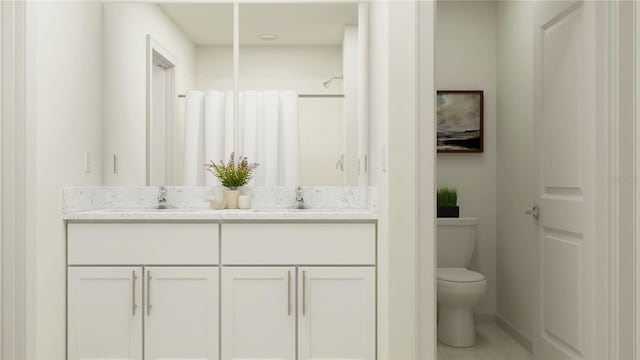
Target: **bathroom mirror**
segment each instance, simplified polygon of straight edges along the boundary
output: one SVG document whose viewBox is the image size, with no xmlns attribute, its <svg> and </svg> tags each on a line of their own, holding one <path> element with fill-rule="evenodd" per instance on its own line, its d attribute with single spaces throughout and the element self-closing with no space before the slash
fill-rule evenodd
<svg viewBox="0 0 640 360">
<path fill-rule="evenodd" d="M 263 4 L 247 3 L 239 6 L 239 74 L 238 85 L 240 97 L 239 148 L 243 154 L 261 164 L 256 173 L 256 185 L 323 185 L 327 186 L 358 185 L 358 116 L 360 76 L 360 56 L 358 46 L 358 31 L 366 31 L 358 26 L 358 3 L 304 3 Z"/>
<path fill-rule="evenodd" d="M 367 151 L 366 90 L 367 58 L 365 21 L 359 21 L 367 4 L 347 3 L 240 3 L 234 10 L 234 3 L 158 3 L 104 2 L 104 42 L 103 53 L 105 138 L 104 142 L 105 166 L 104 176 L 106 185 L 217 185 L 217 180 L 203 170 L 205 162 L 226 160 L 234 152 L 260 164 L 253 185 L 297 185 L 354 186 L 367 184 L 366 163 Z M 234 44 L 234 30 L 239 39 Z"/>
</svg>

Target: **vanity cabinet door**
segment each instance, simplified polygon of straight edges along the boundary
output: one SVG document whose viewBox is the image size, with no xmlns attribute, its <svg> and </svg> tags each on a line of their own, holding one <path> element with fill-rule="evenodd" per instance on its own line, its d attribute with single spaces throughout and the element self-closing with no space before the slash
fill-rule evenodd
<svg viewBox="0 0 640 360">
<path fill-rule="evenodd" d="M 298 277 L 299 359 L 375 359 L 375 269 L 371 267 L 300 267 L 298 271 Z"/>
<path fill-rule="evenodd" d="M 222 359 L 295 359 L 296 322 L 295 295 L 295 267 L 223 267 L 222 272 L 222 310 L 221 314 L 222 328 Z"/>
<path fill-rule="evenodd" d="M 142 323 L 143 319 L 142 294 L 142 269 L 138 267 L 69 267 L 68 272 L 68 359 L 142 359 Z"/>
<path fill-rule="evenodd" d="M 145 290 L 145 304 L 144 308 L 145 320 L 145 359 L 219 359 L 219 286 L 218 268 L 212 267 L 146 267 L 144 272 Z"/>
</svg>

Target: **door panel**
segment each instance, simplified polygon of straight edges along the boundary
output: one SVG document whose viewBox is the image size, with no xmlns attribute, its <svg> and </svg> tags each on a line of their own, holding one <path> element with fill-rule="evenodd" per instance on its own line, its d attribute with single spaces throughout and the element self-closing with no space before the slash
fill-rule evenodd
<svg viewBox="0 0 640 360">
<path fill-rule="evenodd" d="M 70 267 L 68 271 L 68 359 L 142 359 L 142 269 L 137 267 Z"/>
<path fill-rule="evenodd" d="M 596 118 L 595 75 L 595 2 L 569 1 L 556 1 L 536 3 L 534 53 L 536 57 L 534 69 L 535 105 L 535 143 L 538 160 L 538 202 L 540 207 L 536 301 L 536 327 L 534 337 L 534 356 L 540 359 L 587 358 L 597 357 L 595 290 L 596 283 L 595 230 L 595 178 L 596 148 L 595 125 Z"/>
<path fill-rule="evenodd" d="M 304 267 L 298 269 L 299 358 L 300 359 L 375 359 L 375 269 L 371 267 Z"/>
<path fill-rule="evenodd" d="M 222 271 L 222 359 L 295 359 L 296 328 L 295 317 L 295 267 L 224 267 Z"/>
<path fill-rule="evenodd" d="M 217 359 L 219 355 L 219 324 L 218 269 L 213 267 L 150 267 L 145 269 L 145 284 L 146 288 L 145 311 L 145 359 Z"/>
</svg>

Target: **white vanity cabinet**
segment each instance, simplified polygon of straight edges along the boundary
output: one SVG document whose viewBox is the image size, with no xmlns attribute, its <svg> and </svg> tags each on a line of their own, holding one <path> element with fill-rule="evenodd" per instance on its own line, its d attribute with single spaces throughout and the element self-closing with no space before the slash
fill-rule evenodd
<svg viewBox="0 0 640 360">
<path fill-rule="evenodd" d="M 376 279 L 375 264 L 376 250 L 375 223 L 301 223 L 297 224 L 223 224 L 221 244 L 222 280 L 222 359 L 375 359 L 376 339 Z"/>
<path fill-rule="evenodd" d="M 144 333 L 145 359 L 217 359 L 219 355 L 219 318 L 219 269 L 214 267 L 146 267 L 145 272 Z"/>
<path fill-rule="evenodd" d="M 142 267 L 73 267 L 68 269 L 68 359 L 141 359 L 143 346 L 142 339 L 143 313 L 142 298 Z"/>
<path fill-rule="evenodd" d="M 191 359 L 219 359 L 219 224 L 205 223 L 72 223 L 67 225 L 68 235 L 68 359 Z"/>
<path fill-rule="evenodd" d="M 330 222 L 254 223 L 237 221 L 216 223 L 203 221 L 191 223 L 181 222 L 152 223 L 136 222 L 68 222 L 68 358 L 73 359 L 325 359 L 376 359 L 376 224 L 372 222 Z"/>
<path fill-rule="evenodd" d="M 375 320 L 376 316 L 375 295 L 375 269 L 371 267 L 300 267 L 298 271 L 298 339 L 299 359 L 375 359 Z"/>
<path fill-rule="evenodd" d="M 222 359 L 295 359 L 296 321 L 295 296 L 295 267 L 224 267 L 222 271 L 222 310 L 221 314 L 222 326 Z"/>
</svg>

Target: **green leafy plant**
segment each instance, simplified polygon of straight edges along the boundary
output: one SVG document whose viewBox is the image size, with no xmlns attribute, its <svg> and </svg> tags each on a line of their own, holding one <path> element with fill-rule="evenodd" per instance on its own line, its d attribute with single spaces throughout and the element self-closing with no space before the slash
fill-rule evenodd
<svg viewBox="0 0 640 360">
<path fill-rule="evenodd" d="M 254 175 L 255 170 L 259 164 L 255 163 L 249 163 L 248 158 L 246 157 L 240 157 L 236 163 L 235 152 L 232 152 L 230 156 L 229 160 L 226 164 L 221 159 L 220 164 L 217 164 L 212 160 L 208 163 L 205 166 L 206 171 L 210 172 L 219 179 L 222 185 L 232 190 L 236 190 L 239 187 L 246 185 Z"/>
<path fill-rule="evenodd" d="M 457 190 L 454 188 L 440 188 L 437 192 L 437 207 L 453 207 L 457 206 Z"/>
</svg>

